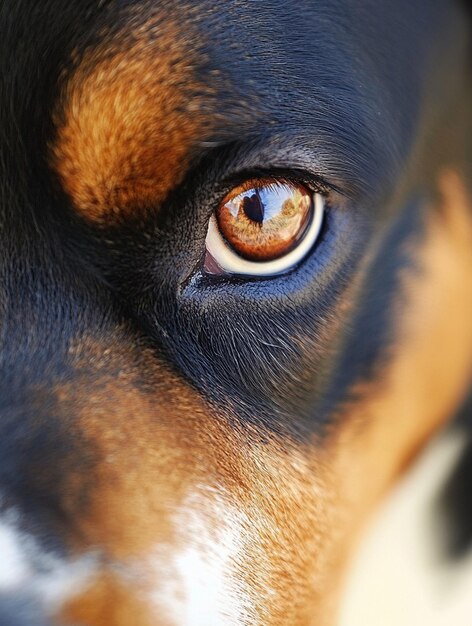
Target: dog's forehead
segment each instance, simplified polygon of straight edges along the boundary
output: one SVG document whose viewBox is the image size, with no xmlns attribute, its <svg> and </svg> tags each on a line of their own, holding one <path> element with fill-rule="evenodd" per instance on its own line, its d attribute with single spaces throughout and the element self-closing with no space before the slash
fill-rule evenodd
<svg viewBox="0 0 472 626">
<path fill-rule="evenodd" d="M 446 10 L 444 2 L 423 8 L 423 2 L 407 3 L 390 14 L 388 8 L 368 10 L 346 0 L 334 3 L 310 2 L 288 4 L 280 2 L 204 4 L 137 2 L 120 5 L 109 3 L 99 10 L 62 60 L 60 92 L 53 108 L 54 136 L 50 144 L 50 160 L 74 206 L 87 218 L 99 221 L 112 213 L 128 215 L 144 207 L 156 207 L 184 177 L 194 159 L 208 147 L 263 134 L 295 133 L 306 150 L 325 158 L 325 166 L 347 171 L 335 173 L 358 182 L 380 179 L 380 169 L 389 170 L 389 160 L 406 150 L 415 120 L 427 49 L 422 22 L 436 30 Z M 406 91 L 410 96 L 402 106 L 401 113 L 389 103 Z"/>
</svg>

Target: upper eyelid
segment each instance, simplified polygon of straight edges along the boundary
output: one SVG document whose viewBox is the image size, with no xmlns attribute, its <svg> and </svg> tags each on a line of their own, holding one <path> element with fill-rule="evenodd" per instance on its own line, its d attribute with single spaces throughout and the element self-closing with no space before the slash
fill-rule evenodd
<svg viewBox="0 0 472 626">
<path fill-rule="evenodd" d="M 273 150 L 260 139 L 256 141 L 221 144 L 201 153 L 199 159 L 193 161 L 193 165 L 184 179 L 166 200 L 160 210 L 160 219 L 173 219 L 182 209 L 188 216 L 193 215 L 194 234 L 202 237 L 211 215 L 216 209 L 219 203 L 231 190 L 249 178 L 266 177 L 281 178 L 302 183 L 308 187 L 312 193 L 321 193 L 326 199 L 328 207 L 334 205 L 340 208 L 349 206 L 353 200 L 352 195 L 343 185 L 339 185 L 335 176 L 325 175 L 327 168 L 322 166 L 318 168 L 305 154 L 298 154 L 294 151 L 289 151 L 290 144 L 285 151 Z"/>
<path fill-rule="evenodd" d="M 319 193 L 329 199 L 332 195 L 344 202 L 350 202 L 355 197 L 351 190 L 340 184 L 330 176 L 314 167 L 309 163 L 303 163 L 299 161 L 287 159 L 283 161 L 276 158 L 272 160 L 265 160 L 259 159 L 256 151 L 250 158 L 248 163 L 241 163 L 240 159 L 231 160 L 225 164 L 215 181 L 213 187 L 217 193 L 226 194 L 234 187 L 238 186 L 248 179 L 271 178 L 301 183 L 308 187 L 313 193 Z"/>
</svg>

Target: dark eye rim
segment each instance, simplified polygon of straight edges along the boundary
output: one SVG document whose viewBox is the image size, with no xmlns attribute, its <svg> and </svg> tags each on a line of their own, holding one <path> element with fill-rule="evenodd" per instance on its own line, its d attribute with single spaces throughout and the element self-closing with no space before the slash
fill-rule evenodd
<svg viewBox="0 0 472 626">
<path fill-rule="evenodd" d="M 209 296 L 215 288 L 217 293 L 222 293 L 229 288 L 243 289 L 252 285 L 258 290 L 260 285 L 267 285 L 268 291 L 264 290 L 257 294 L 272 294 L 274 288 L 278 291 L 277 285 L 296 285 L 299 276 L 304 276 L 316 274 L 323 276 L 327 260 L 325 248 L 327 244 L 332 247 L 337 238 L 336 231 L 337 222 L 334 218 L 333 211 L 334 207 L 326 202 L 324 209 L 324 216 L 319 235 L 310 251 L 303 259 L 287 272 L 271 276 L 259 275 L 249 275 L 234 273 L 213 273 L 205 271 L 204 266 L 205 256 L 201 257 L 199 263 L 195 266 L 193 271 L 185 282 L 185 288 L 189 288 L 191 292 L 196 289 L 197 291 L 204 290 Z"/>
<path fill-rule="evenodd" d="M 318 246 L 318 239 L 324 235 L 326 223 L 326 213 L 339 203 L 335 199 L 347 198 L 344 192 L 336 186 L 313 172 L 302 167 L 289 167 L 272 166 L 266 167 L 252 166 L 245 168 L 241 168 L 220 178 L 218 182 L 213 186 L 211 207 L 208 205 L 207 219 L 205 223 L 205 230 L 204 253 L 194 270 L 193 275 L 200 274 L 210 280 L 223 279 L 240 282 L 249 281 L 273 280 L 281 276 L 292 274 L 299 266 L 304 264 Z M 272 273 L 258 273 L 230 270 L 217 266 L 210 270 L 208 266 L 214 263 L 214 258 L 208 258 L 207 240 L 206 239 L 212 220 L 216 220 L 216 209 L 228 194 L 236 187 L 242 187 L 250 181 L 259 180 L 300 185 L 304 187 L 311 193 L 314 201 L 315 193 L 322 197 L 323 202 L 322 211 L 322 216 L 317 235 L 301 258 L 285 269 Z M 307 231 L 304 235 L 303 240 L 310 229 L 310 225 Z M 311 219 L 312 224 L 317 220 Z M 278 261 L 286 257 L 281 257 Z"/>
<path fill-rule="evenodd" d="M 210 217 L 205 240 L 205 256 L 202 262 L 202 270 L 209 274 L 237 274 L 244 277 L 255 276 L 262 278 L 272 278 L 278 275 L 289 273 L 307 257 L 315 246 L 316 242 L 322 231 L 326 199 L 319 191 L 313 192 L 307 189 L 311 195 L 312 205 L 312 213 L 310 222 L 298 244 L 283 255 L 267 261 L 249 260 L 241 256 L 236 249 L 227 242 L 219 226 L 215 209 Z"/>
</svg>

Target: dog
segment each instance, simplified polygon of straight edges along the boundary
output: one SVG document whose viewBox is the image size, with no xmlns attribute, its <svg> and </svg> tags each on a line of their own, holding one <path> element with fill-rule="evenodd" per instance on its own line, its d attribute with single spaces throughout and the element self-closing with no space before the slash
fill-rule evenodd
<svg viewBox="0 0 472 626">
<path fill-rule="evenodd" d="M 86 626 L 302 626 L 335 624 L 345 568 L 366 518 L 427 440 L 454 416 L 467 396 L 472 360 L 472 268 L 470 27 L 466 7 L 452 0 L 368 0 L 252 1 L 117 0 L 5 0 L 0 11 L 1 114 L 0 201 L 1 262 L 0 521 L 0 625 L 7 626 L 81 625 Z"/>
</svg>

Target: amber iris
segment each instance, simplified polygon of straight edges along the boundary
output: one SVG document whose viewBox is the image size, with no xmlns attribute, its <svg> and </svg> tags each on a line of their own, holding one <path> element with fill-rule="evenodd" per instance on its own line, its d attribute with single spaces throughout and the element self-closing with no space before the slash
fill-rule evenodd
<svg viewBox="0 0 472 626">
<path fill-rule="evenodd" d="M 216 213 L 219 230 L 229 246 L 243 258 L 253 261 L 269 261 L 279 258 L 291 251 L 304 236 L 313 214 L 313 206 L 312 193 L 300 183 L 258 179 L 248 181 L 243 185 L 232 190 L 221 202 Z"/>
</svg>

